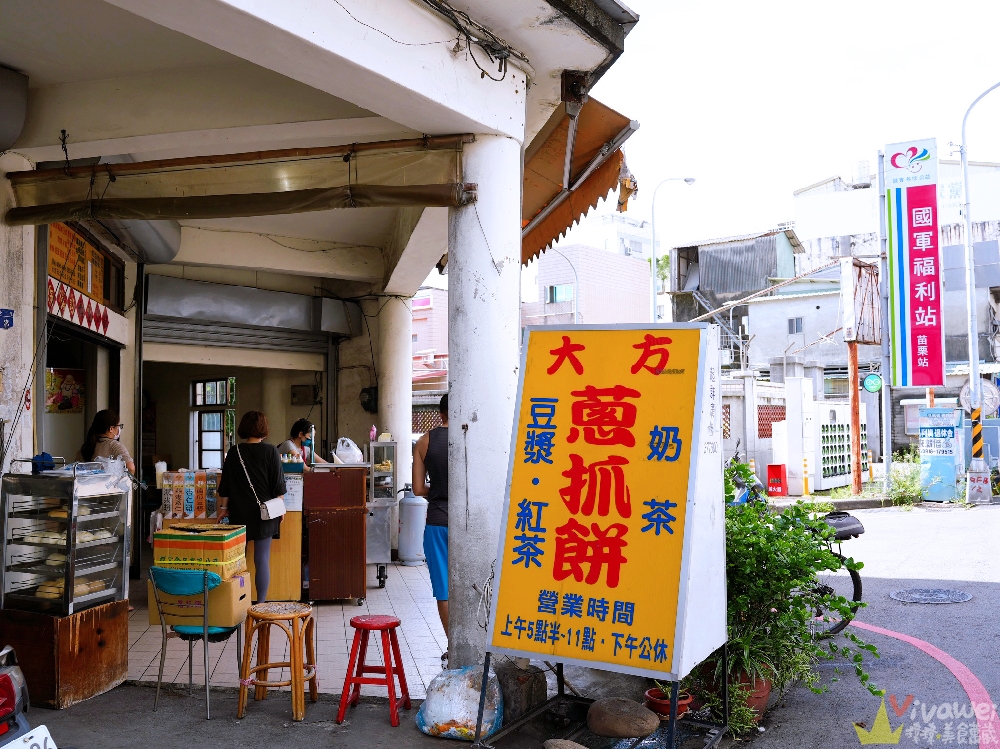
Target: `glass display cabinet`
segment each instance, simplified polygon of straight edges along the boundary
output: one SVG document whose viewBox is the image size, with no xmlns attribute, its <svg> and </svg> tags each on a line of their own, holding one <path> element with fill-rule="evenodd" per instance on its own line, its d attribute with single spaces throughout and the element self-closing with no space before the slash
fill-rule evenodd
<svg viewBox="0 0 1000 749">
<path fill-rule="evenodd" d="M 131 478 L 125 473 L 106 473 L 101 464 L 74 464 L 62 469 L 43 472 L 37 475 L 11 473 L 4 475 L 0 484 L 0 509 L 3 525 L 3 564 L 0 570 L 0 608 L 18 609 L 64 616 L 101 604 L 127 598 L 130 533 Z"/>
</svg>

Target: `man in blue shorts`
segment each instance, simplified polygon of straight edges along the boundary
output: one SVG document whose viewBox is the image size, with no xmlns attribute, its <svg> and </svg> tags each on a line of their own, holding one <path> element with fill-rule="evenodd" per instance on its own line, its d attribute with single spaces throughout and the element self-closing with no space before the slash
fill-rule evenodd
<svg viewBox="0 0 1000 749">
<path fill-rule="evenodd" d="M 413 456 L 413 490 L 416 495 L 428 497 L 428 507 L 424 538 L 424 552 L 441 621 L 447 637 L 448 631 L 448 394 L 441 399 L 439 408 L 443 425 L 425 434 L 417 441 Z M 447 650 L 442 656 L 442 664 L 447 667 Z"/>
</svg>

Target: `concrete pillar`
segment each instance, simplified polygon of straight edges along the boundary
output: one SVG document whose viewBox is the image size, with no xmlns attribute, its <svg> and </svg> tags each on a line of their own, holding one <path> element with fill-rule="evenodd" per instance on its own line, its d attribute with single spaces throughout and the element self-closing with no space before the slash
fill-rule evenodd
<svg viewBox="0 0 1000 749">
<path fill-rule="evenodd" d="M 379 410 L 377 423 L 380 431 L 389 431 L 398 445 L 394 469 L 396 484 L 399 488 L 412 481 L 412 348 L 411 337 L 412 323 L 410 301 L 396 298 L 391 298 L 384 302 L 378 317 L 379 332 L 378 337 Z M 398 548 L 398 508 L 390 517 L 390 540 L 393 548 Z"/>
<path fill-rule="evenodd" d="M 485 650 L 486 634 L 475 619 L 481 593 L 496 555 L 506 483 L 519 362 L 520 222 L 521 198 L 521 147 L 517 141 L 501 136 L 477 135 L 474 143 L 466 145 L 463 160 L 465 182 L 478 183 L 478 203 L 450 210 L 448 274 L 449 280 L 449 593 L 450 607 L 449 652 L 451 668 L 478 663 Z"/>
<path fill-rule="evenodd" d="M 290 423 L 285 423 L 285 416 L 286 402 L 290 402 L 290 391 L 286 386 L 286 374 L 283 370 L 267 369 L 261 369 L 261 402 L 260 409 L 268 418 L 270 432 L 268 441 L 274 444 L 279 444 L 289 437 Z M 242 416 L 249 408 L 245 407 L 236 415 L 237 425 Z"/>
<path fill-rule="evenodd" d="M 0 308 L 13 310 L 13 328 L 0 328 L 0 422 L 0 438 L 3 442 L 0 446 L 0 473 L 26 471 L 25 464 L 10 464 L 11 459 L 30 458 L 35 452 L 32 438 L 34 415 L 44 401 L 44 395 L 31 388 L 32 411 L 23 411 L 25 385 L 34 383 L 28 381 L 36 339 L 34 323 L 35 244 L 35 226 L 7 226 L 1 218 L 15 204 L 10 184 L 3 176 L 6 172 L 33 169 L 29 161 L 16 153 L 0 152 Z"/>
</svg>

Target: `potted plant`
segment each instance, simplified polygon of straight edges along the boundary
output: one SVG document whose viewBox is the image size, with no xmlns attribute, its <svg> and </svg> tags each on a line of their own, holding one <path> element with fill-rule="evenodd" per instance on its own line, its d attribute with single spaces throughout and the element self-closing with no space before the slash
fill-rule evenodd
<svg viewBox="0 0 1000 749">
<path fill-rule="evenodd" d="M 842 563 L 827 546 L 834 531 L 800 502 L 777 514 L 761 502 L 726 507 L 728 630 L 728 673 L 723 674 L 721 651 L 714 654 L 690 675 L 684 686 L 721 718 L 721 684 L 724 676 L 729 682 L 731 730 L 738 734 L 752 728 L 763 713 L 772 689 L 783 691 L 799 679 L 816 694 L 825 690 L 815 666 L 822 660 L 846 658 L 860 680 L 875 695 L 882 693 L 864 672 L 862 650 L 878 657 L 877 649 L 847 630 L 836 638 L 817 637 L 816 611 L 826 611 L 837 617 L 850 615 L 850 602 L 816 585 L 819 572 L 838 569 Z M 847 563 L 859 569 L 861 565 L 849 559 Z"/>
<path fill-rule="evenodd" d="M 663 684 L 654 680 L 655 686 L 645 692 L 645 706 L 662 717 L 669 718 L 671 705 L 671 688 L 669 684 Z M 693 700 L 692 695 L 680 689 L 678 695 L 677 714 L 678 718 L 685 714 L 689 709 Z"/>
</svg>

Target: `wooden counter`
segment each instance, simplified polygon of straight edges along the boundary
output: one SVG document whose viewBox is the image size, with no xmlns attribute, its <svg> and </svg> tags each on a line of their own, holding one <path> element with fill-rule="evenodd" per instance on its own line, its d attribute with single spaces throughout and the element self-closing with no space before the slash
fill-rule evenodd
<svg viewBox="0 0 1000 749">
<path fill-rule="evenodd" d="M 123 600 L 102 605 L 63 617 L 10 609 L 0 610 L 0 639 L 4 644 L 13 646 L 29 687 L 30 703 L 35 706 L 63 709 L 110 690 L 126 680 L 128 668 L 128 601 Z M 31 719 L 35 726 L 45 721 L 40 715 Z"/>
<path fill-rule="evenodd" d="M 286 512 L 282 519 L 280 533 L 280 538 L 272 541 L 270 563 L 270 581 L 268 592 L 268 601 L 299 601 L 302 594 L 302 548 L 303 512 Z M 252 600 L 257 600 L 253 554 L 253 542 L 247 542 L 247 564 L 251 582 Z"/>
</svg>

